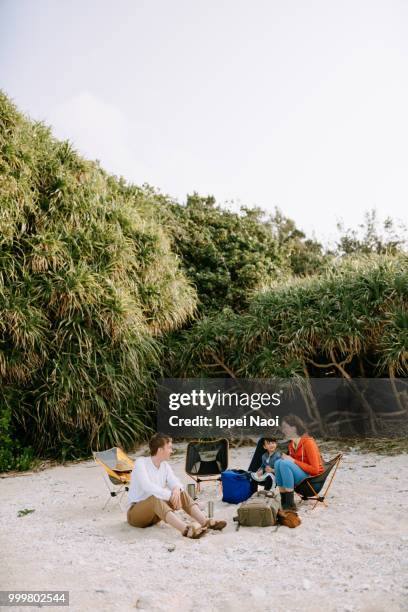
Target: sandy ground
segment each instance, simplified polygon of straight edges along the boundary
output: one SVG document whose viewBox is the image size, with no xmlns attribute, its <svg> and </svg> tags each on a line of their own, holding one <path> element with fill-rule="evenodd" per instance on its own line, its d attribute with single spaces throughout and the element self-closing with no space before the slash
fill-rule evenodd
<svg viewBox="0 0 408 612">
<path fill-rule="evenodd" d="M 0 590 L 70 590 L 70 609 L 77 611 L 124 611 L 136 609 L 154 611 L 282 611 L 354 611 L 375 612 L 408 610 L 408 455 L 388 457 L 350 452 L 345 455 L 331 490 L 329 507 L 312 510 L 309 502 L 300 506 L 301 525 L 298 529 L 242 528 L 237 532 L 232 521 L 237 507 L 221 502 L 214 484 L 206 484 L 199 498 L 204 508 L 209 498 L 215 501 L 216 516 L 227 518 L 228 524 L 224 532 L 210 532 L 199 541 L 188 540 L 164 523 L 143 530 L 130 527 L 125 520 L 125 513 L 115 499 L 103 510 L 107 492 L 100 467 L 91 462 L 55 467 L 36 473 L 0 479 L 0 515 L 1 525 Z M 246 447 L 231 451 L 230 467 L 247 467 L 253 448 Z M 184 482 L 189 482 L 184 472 L 184 447 L 176 445 L 177 453 L 172 460 L 175 471 Z M 18 518 L 18 511 L 27 508 L 36 511 Z"/>
</svg>

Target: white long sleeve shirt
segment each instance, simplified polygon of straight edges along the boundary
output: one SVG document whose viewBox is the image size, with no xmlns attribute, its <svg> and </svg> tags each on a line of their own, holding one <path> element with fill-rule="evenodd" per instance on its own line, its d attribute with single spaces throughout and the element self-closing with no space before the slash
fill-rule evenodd
<svg viewBox="0 0 408 612">
<path fill-rule="evenodd" d="M 128 506 L 136 502 L 142 501 L 153 495 L 158 498 L 167 501 L 171 498 L 171 490 L 176 486 L 183 490 L 182 485 L 167 462 L 163 460 L 158 469 L 154 464 L 151 457 L 139 457 L 135 462 L 131 477 L 131 481 L 128 494 Z"/>
</svg>

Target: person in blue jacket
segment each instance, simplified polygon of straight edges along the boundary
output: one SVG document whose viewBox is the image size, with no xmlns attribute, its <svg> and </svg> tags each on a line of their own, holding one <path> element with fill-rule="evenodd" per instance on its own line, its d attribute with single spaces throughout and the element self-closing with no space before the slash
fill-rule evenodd
<svg viewBox="0 0 408 612">
<path fill-rule="evenodd" d="M 274 470 L 275 462 L 281 457 L 281 453 L 277 449 L 277 439 L 273 437 L 265 437 L 263 440 L 263 448 L 265 451 L 262 456 L 261 461 L 261 465 L 257 470 L 252 473 L 252 478 L 257 482 L 264 485 L 265 490 L 270 490 L 275 484 Z"/>
</svg>

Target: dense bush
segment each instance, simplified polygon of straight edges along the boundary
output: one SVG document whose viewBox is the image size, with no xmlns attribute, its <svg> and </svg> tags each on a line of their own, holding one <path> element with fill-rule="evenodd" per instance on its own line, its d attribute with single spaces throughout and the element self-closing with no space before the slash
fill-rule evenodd
<svg viewBox="0 0 408 612">
<path fill-rule="evenodd" d="M 217 316 L 205 318 L 186 331 L 172 349 L 173 362 L 171 368 L 177 367 L 180 376 L 227 376 L 268 378 L 274 376 L 406 376 L 408 372 L 408 256 L 402 254 L 396 257 L 373 257 L 341 262 L 323 275 L 276 284 L 253 299 L 247 312 L 241 315 L 231 312 L 223 312 Z"/>
<path fill-rule="evenodd" d="M 65 142 L 56 141 L 45 126 L 24 118 L 4 94 L 0 95 L 0 469 L 25 469 L 38 454 L 64 458 L 87 453 L 91 447 L 131 446 L 153 426 L 156 378 L 164 371 L 169 376 L 291 377 L 330 376 L 406 376 L 408 356 L 408 298 L 407 255 L 402 252 L 403 240 L 395 235 L 394 226 L 387 221 L 388 237 L 383 240 L 370 216 L 362 236 L 348 229 L 342 237 L 336 254 L 326 252 L 318 242 L 309 239 L 279 210 L 269 217 L 258 209 L 242 209 L 239 214 L 220 208 L 212 197 L 189 196 L 184 206 L 148 186 L 138 187 L 108 175 L 96 164 L 83 159 Z M 383 257 L 364 257 L 374 251 Z"/>
<path fill-rule="evenodd" d="M 164 232 L 146 203 L 141 192 L 105 174 L 98 166 L 79 157 L 66 142 L 55 141 L 47 128 L 24 118 L 2 93 L 0 103 L 0 378 L 2 388 L 1 419 L 5 453 L 11 452 L 7 429 L 11 427 L 19 439 L 39 453 L 72 454 L 101 445 L 128 445 L 144 434 L 149 424 L 148 391 L 154 384 L 154 372 L 160 361 L 160 345 L 156 336 L 179 325 L 194 311 L 196 296 L 181 271 Z"/>
<path fill-rule="evenodd" d="M 279 252 L 284 264 L 284 269 L 288 269 L 291 276 L 305 277 L 322 273 L 333 263 L 334 253 L 328 250 L 323 248 L 322 244 L 315 240 L 307 237 L 304 232 L 298 229 L 294 221 L 284 215 L 280 210 L 276 208 L 273 214 L 268 217 L 266 221 L 271 231 L 278 243 Z"/>
<path fill-rule="evenodd" d="M 268 223 L 262 219 L 263 213 L 259 210 L 242 209 L 241 214 L 222 209 L 216 203 L 213 197 L 201 197 L 195 194 L 187 197 L 187 202 L 183 206 L 167 200 L 163 219 L 173 238 L 173 245 L 180 258 L 187 276 L 197 290 L 199 302 L 199 315 L 219 311 L 226 307 L 240 312 L 247 307 L 249 296 L 265 282 L 279 278 L 284 274 L 289 274 L 289 269 L 285 269 L 285 262 L 280 253 L 278 242 L 274 236 Z"/>
<path fill-rule="evenodd" d="M 12 418 L 11 409 L 4 400 L 0 405 L 0 472 L 14 469 L 19 470 L 25 470 L 30 468 L 34 460 L 34 456 L 32 448 L 28 447 L 23 447 L 20 442 L 16 439 L 12 424 Z"/>
</svg>

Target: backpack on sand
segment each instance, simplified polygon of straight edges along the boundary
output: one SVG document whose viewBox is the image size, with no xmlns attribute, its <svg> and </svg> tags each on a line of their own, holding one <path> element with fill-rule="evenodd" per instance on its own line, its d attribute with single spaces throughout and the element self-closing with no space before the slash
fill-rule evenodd
<svg viewBox="0 0 408 612">
<path fill-rule="evenodd" d="M 275 526 L 283 525 L 290 528 L 294 528 L 300 525 L 301 521 L 296 512 L 282 510 L 280 506 L 280 495 L 275 491 L 259 491 L 238 507 L 238 516 L 234 517 L 234 521 L 237 522 L 237 531 L 241 525 L 243 526 L 258 526 L 263 527 L 277 525 Z"/>
<path fill-rule="evenodd" d="M 238 516 L 233 518 L 238 524 L 238 526 L 256 526 L 263 527 L 272 526 L 277 524 L 277 518 L 280 507 L 280 497 L 275 491 L 259 491 L 253 495 L 246 501 L 241 504 L 238 508 Z"/>
</svg>

